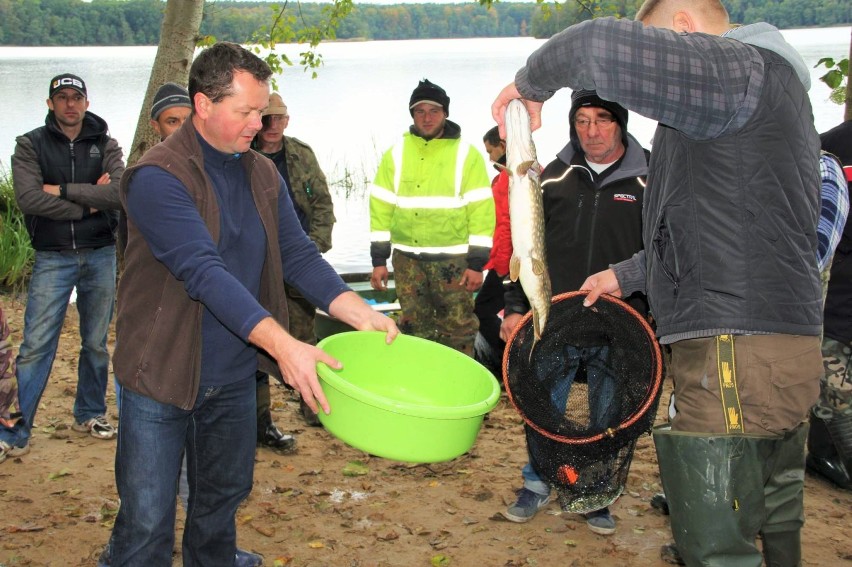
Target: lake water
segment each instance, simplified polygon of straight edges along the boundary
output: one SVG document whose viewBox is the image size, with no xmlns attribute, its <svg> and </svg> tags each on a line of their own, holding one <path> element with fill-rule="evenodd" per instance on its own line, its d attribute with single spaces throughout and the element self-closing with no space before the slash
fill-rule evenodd
<svg viewBox="0 0 852 567">
<path fill-rule="evenodd" d="M 367 201 L 364 182 L 372 179 L 381 154 L 396 141 L 412 122 L 406 105 L 412 90 L 424 76 L 445 88 L 451 98 L 450 118 L 461 125 L 463 136 L 481 150 L 481 136 L 493 125 L 489 106 L 500 89 L 513 79 L 516 71 L 543 41 L 529 38 L 422 40 L 373 42 L 331 43 L 320 46 L 325 63 L 316 79 L 297 67 L 289 68 L 276 80 L 292 116 L 287 133 L 311 144 L 331 183 L 350 175 L 355 184 L 355 192 L 349 194 L 341 185 L 333 188 L 337 221 L 333 236 L 334 246 L 326 256 L 339 272 L 370 270 Z M 0 47 L 0 94 L 5 103 L 5 115 L 0 125 L 0 167 L 8 170 L 15 137 L 44 123 L 48 81 L 56 74 L 73 71 L 87 82 L 91 111 L 106 119 L 113 135 L 124 148 L 129 148 L 156 51 L 156 47 Z M 810 68 L 822 57 L 844 58 L 848 53 L 851 27 L 787 30 L 783 34 L 800 51 Z M 543 128 L 534 135 L 540 161 L 548 163 L 568 140 L 567 112 L 570 105 L 570 92 L 564 88 L 544 107 Z M 817 79 L 825 71 L 812 69 L 813 86 L 810 92 L 818 132 L 825 131 L 842 121 L 843 109 L 827 100 L 829 89 Z M 648 148 L 656 123 L 631 113 L 629 131 Z M 297 62 L 300 46 L 281 46 L 280 50 Z"/>
</svg>

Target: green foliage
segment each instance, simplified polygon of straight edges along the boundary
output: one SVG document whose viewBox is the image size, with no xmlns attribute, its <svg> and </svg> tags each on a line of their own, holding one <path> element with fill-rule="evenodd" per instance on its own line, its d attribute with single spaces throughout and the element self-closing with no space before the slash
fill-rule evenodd
<svg viewBox="0 0 852 567">
<path fill-rule="evenodd" d="M 300 43 L 309 47 L 300 55 L 300 64 L 307 69 L 314 69 L 322 63 L 314 48 L 322 39 L 373 40 L 526 36 L 547 37 L 576 22 L 603 15 L 632 17 L 642 0 L 566 0 L 562 3 L 539 0 L 535 3 L 486 0 L 460 0 L 455 4 L 404 4 L 388 5 L 358 4 L 348 0 L 319 3 L 284 0 L 278 4 L 217 0 L 206 3 L 200 33 L 202 37 L 252 44 L 264 53 L 272 66 L 291 65 L 284 55 L 275 53 L 275 44 Z M 0 0 L 0 45 L 154 45 L 158 42 L 166 2 L 160 0 Z M 851 15 L 848 0 L 724 0 L 733 22 L 766 21 L 781 28 L 849 24 Z"/>
<path fill-rule="evenodd" d="M 14 197 L 14 192 L 11 178 L 7 172 L 0 170 L 0 287 L 18 290 L 23 289 L 30 275 L 34 256 L 29 237 L 25 227 L 23 214 L 18 207 Z"/>
<path fill-rule="evenodd" d="M 530 30 L 532 36 L 539 38 L 549 37 L 567 27 L 576 23 L 598 17 L 611 16 L 633 18 L 643 0 L 568 0 L 561 4 L 549 4 L 542 2 L 539 10 L 534 16 Z"/>
<path fill-rule="evenodd" d="M 815 66 L 815 68 L 823 66 L 830 70 L 820 78 L 831 90 L 829 97 L 832 102 L 841 105 L 846 104 L 847 85 L 849 78 L 849 59 L 845 58 L 837 62 L 833 58 L 827 57 L 819 60 Z"/>
<path fill-rule="evenodd" d="M 300 65 L 305 69 L 312 69 L 313 79 L 317 76 L 316 70 L 322 63 L 322 58 L 315 48 L 324 40 L 332 40 L 336 38 L 336 32 L 341 22 L 352 11 L 352 0 L 334 0 L 333 4 L 323 6 L 318 18 L 310 18 L 302 9 L 303 5 L 298 1 L 293 7 L 287 1 L 281 6 L 273 4 L 271 8 L 274 16 L 271 24 L 261 26 L 253 33 L 248 42 L 257 55 L 268 49 L 265 59 L 273 71 L 273 76 L 280 74 L 283 70 L 283 65 L 293 65 L 286 54 L 276 52 L 276 45 L 295 42 L 309 45 L 309 49 L 300 53 Z M 273 77 L 273 87 L 277 86 Z"/>
<path fill-rule="evenodd" d="M 732 22 L 739 23 L 748 23 L 760 21 L 764 21 L 781 28 L 823 26 L 850 23 L 851 14 L 848 0 L 725 0 L 725 4 Z"/>
</svg>

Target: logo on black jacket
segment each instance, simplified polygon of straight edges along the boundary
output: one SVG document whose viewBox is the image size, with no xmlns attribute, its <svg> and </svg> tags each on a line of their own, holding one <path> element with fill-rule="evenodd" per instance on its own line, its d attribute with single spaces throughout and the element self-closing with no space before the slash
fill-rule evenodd
<svg viewBox="0 0 852 567">
<path fill-rule="evenodd" d="M 621 193 L 617 193 L 613 195 L 613 200 L 619 202 L 636 202 L 638 198 L 634 195 Z"/>
</svg>

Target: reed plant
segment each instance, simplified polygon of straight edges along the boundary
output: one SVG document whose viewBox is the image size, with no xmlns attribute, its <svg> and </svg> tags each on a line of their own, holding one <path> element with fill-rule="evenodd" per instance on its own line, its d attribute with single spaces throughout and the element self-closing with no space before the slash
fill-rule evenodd
<svg viewBox="0 0 852 567">
<path fill-rule="evenodd" d="M 331 190 L 343 196 L 345 200 L 354 199 L 360 199 L 368 196 L 370 185 L 382 156 L 382 152 L 378 148 L 374 139 L 372 149 L 372 158 L 362 158 L 359 164 L 354 164 L 350 161 L 346 162 L 336 162 L 330 171 L 327 171 L 327 181 Z"/>
<path fill-rule="evenodd" d="M 0 287 L 17 293 L 24 289 L 30 276 L 34 259 L 34 254 L 26 228 L 23 215 L 15 200 L 11 175 L 5 170 L 0 170 Z"/>
<path fill-rule="evenodd" d="M 356 168 L 346 165 L 342 166 L 336 165 L 328 178 L 328 184 L 331 190 L 341 194 L 345 200 L 361 198 L 368 195 L 371 179 L 367 176 L 365 167 Z"/>
</svg>

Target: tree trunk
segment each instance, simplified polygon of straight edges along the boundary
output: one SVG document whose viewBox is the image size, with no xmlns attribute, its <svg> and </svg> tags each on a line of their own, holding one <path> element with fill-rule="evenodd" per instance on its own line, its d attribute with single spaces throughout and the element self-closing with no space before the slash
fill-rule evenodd
<svg viewBox="0 0 852 567">
<path fill-rule="evenodd" d="M 128 166 L 132 165 L 151 147 L 160 141 L 156 133 L 150 125 L 150 111 L 152 98 L 161 85 L 167 82 L 173 82 L 186 86 L 189 72 L 198 38 L 205 0 L 167 0 L 157 53 L 153 65 L 143 103 L 138 120 L 134 138 L 127 161 Z"/>
<path fill-rule="evenodd" d="M 846 91 L 844 120 L 852 120 L 852 80 L 850 80 L 850 75 L 847 71 L 847 78 L 846 76 L 847 84 Z M 850 33 L 850 38 L 849 61 L 852 62 L 852 33 Z"/>
</svg>

